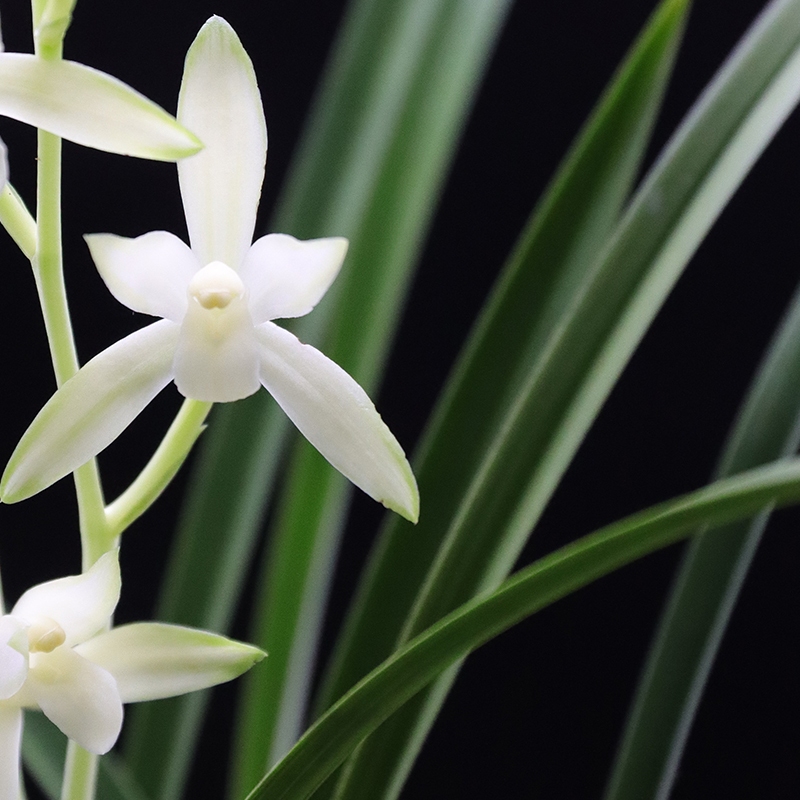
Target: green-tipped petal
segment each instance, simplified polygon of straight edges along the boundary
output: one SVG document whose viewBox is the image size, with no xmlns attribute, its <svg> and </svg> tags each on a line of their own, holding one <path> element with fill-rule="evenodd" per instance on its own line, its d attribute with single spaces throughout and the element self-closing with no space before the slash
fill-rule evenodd
<svg viewBox="0 0 800 800">
<path fill-rule="evenodd" d="M 116 680 L 123 702 L 133 702 L 170 697 L 202 689 L 231 680 L 249 669 L 267 655 L 259 648 L 208 632 L 179 626 L 156 623 L 136 623 L 115 628 L 75 648 L 76 652 L 111 673 Z"/>
<path fill-rule="evenodd" d="M 261 343 L 261 377 L 262 383 L 301 432 L 333 466 L 371 497 L 413 522 L 417 521 L 419 510 L 419 497 L 416 482 L 401 447 L 381 418 L 366 393 L 344 370 L 313 347 L 303 344 L 292 334 L 272 323 L 267 322 L 255 328 Z"/>
<path fill-rule="evenodd" d="M 85 463 L 111 443 L 171 379 L 173 359 L 181 326 L 168 320 L 161 320 L 120 340 L 90 361 L 55 393 L 31 424 L 12 455 L 0 482 L 0 495 L 4 503 L 18 502 L 37 493 Z"/>
<path fill-rule="evenodd" d="M 30 54 L 0 53 L 0 113 L 83 145 L 106 151 L 156 160 L 173 161 L 196 153 L 203 147 L 200 141 L 161 108 L 117 79 L 79 63 L 67 61 L 46 61 Z"/>
<path fill-rule="evenodd" d="M 202 27 L 187 54 L 178 105 L 178 120 L 202 139 L 205 147 L 199 155 L 178 164 L 180 186 L 192 248 L 203 264 L 218 260 L 237 270 L 240 266 L 252 240 L 266 161 L 267 134 L 261 99 L 251 61 L 234 31 L 224 19 L 214 16 Z"/>
</svg>

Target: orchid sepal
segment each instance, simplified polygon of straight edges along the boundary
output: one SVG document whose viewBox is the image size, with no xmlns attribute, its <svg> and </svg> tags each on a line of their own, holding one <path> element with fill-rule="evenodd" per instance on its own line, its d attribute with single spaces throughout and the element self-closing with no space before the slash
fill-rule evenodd
<svg viewBox="0 0 800 800">
<path fill-rule="evenodd" d="M 197 153 L 202 147 L 202 142 L 164 110 L 116 78 L 82 64 L 70 61 L 48 61 L 29 54 L 17 53 L 0 53 L 0 113 L 83 145 L 110 152 L 163 161 L 174 161 Z"/>
<path fill-rule="evenodd" d="M 263 659 L 267 654 L 257 647 L 206 631 L 171 624 L 142 622 L 120 626 L 91 639 L 75 648 L 77 653 L 107 670 L 116 680 L 123 702 L 134 702 L 175 696 L 194 691 L 234 679 Z"/>
<path fill-rule="evenodd" d="M 91 360 L 72 378 L 61 387 L 35 418 L 15 449 L 0 481 L 0 499 L 5 503 L 14 503 L 30 497 L 81 466 L 112 442 L 171 379 L 172 359 L 180 330 L 178 325 L 162 319 L 122 339 Z"/>
</svg>

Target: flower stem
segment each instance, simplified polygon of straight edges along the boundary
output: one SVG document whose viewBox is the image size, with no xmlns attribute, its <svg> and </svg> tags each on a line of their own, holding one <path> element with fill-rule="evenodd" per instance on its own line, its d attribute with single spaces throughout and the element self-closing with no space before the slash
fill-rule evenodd
<svg viewBox="0 0 800 800">
<path fill-rule="evenodd" d="M 57 385 L 61 385 L 75 374 L 79 367 L 67 301 L 63 274 L 61 232 L 61 139 L 40 129 L 38 136 L 37 227 L 37 246 L 33 264 Z M 83 568 L 87 568 L 105 552 L 109 538 L 106 533 L 103 496 L 96 464 L 93 460 L 75 471 L 75 476 L 83 551 Z"/>
<path fill-rule="evenodd" d="M 79 366 L 67 300 L 63 272 L 61 221 L 61 138 L 39 129 L 38 136 L 37 201 L 36 212 L 36 248 L 32 261 L 56 380 L 58 387 L 78 372 Z M 113 542 L 107 532 L 103 494 L 96 462 L 92 460 L 74 472 L 79 514 L 83 569 L 88 569 Z M 95 795 L 98 758 L 69 741 L 62 788 L 62 800 L 92 800 Z M 42 44 L 36 41 L 36 55 L 49 60 L 61 60 L 63 47 L 61 41 Z"/>
<path fill-rule="evenodd" d="M 98 756 L 90 753 L 79 746 L 74 741 L 69 740 L 67 750 L 63 782 L 62 787 L 61 800 L 94 800 L 96 789 Z"/>
<path fill-rule="evenodd" d="M 109 536 L 116 537 L 146 511 L 166 487 L 184 462 L 197 439 L 205 428 L 204 423 L 213 403 L 186 399 L 158 448 L 146 466 L 132 484 L 106 508 L 106 523 Z"/>
</svg>

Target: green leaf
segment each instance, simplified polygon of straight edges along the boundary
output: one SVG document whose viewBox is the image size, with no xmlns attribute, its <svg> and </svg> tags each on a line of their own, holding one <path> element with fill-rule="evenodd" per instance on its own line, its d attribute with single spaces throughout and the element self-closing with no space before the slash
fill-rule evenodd
<svg viewBox="0 0 800 800">
<path fill-rule="evenodd" d="M 728 525 L 725 530 L 695 537 L 691 542 L 665 608 L 644 669 L 607 789 L 606 800 L 669 796 L 689 731 L 720 643 L 770 513 L 764 511 L 755 518 Z M 800 441 L 800 303 L 799 289 L 753 382 L 725 448 L 717 472 L 719 476 L 729 475 L 795 453 Z"/>
<path fill-rule="evenodd" d="M 40 712 L 27 712 L 25 716 L 22 753 L 25 767 L 49 800 L 59 800 L 61 793 L 61 786 L 67 741 L 65 736 Z M 147 800 L 147 796 L 137 783 L 125 764 L 111 753 L 101 758 L 98 777 L 97 796 L 103 800 Z"/>
<path fill-rule="evenodd" d="M 365 737 L 439 673 L 477 647 L 528 616 L 572 592 L 642 556 L 689 535 L 699 525 L 719 525 L 748 516 L 769 505 L 784 505 L 800 501 L 800 458 L 760 468 L 722 481 L 628 517 L 551 553 L 509 579 L 489 595 L 464 604 L 399 649 L 321 717 L 246 799 L 301 800 L 308 797 Z"/>
<path fill-rule="evenodd" d="M 572 303 L 562 308 L 558 328 L 512 380 L 508 398 L 494 416 L 463 404 L 436 433 L 418 476 L 425 512 L 414 540 L 394 524 L 378 547 L 378 555 L 369 568 L 369 586 L 358 594 L 358 608 L 367 608 L 361 620 L 349 623 L 348 654 L 364 649 L 379 625 L 385 642 L 386 606 L 410 605 L 407 576 L 420 573 L 420 543 L 445 530 L 445 539 L 402 631 L 400 641 L 406 640 L 470 597 L 493 588 L 510 569 L 586 433 L 644 333 L 699 243 L 764 148 L 797 102 L 800 91 L 800 2 L 781 2 L 757 22 L 693 108 L 637 192 L 609 242 L 595 262 Z M 361 770 L 348 768 L 348 783 L 338 787 L 338 798 L 393 796 L 401 784 L 452 679 L 452 674 L 386 724 L 360 752 Z M 473 369 L 504 348 L 525 351 L 517 336 L 505 329 L 505 316 L 497 314 L 494 326 L 484 320 L 480 325 L 459 389 L 472 399 L 492 377 Z M 495 420 L 491 439 L 483 442 L 483 455 L 469 482 L 454 482 L 459 454 L 458 442 L 475 436 L 469 422 L 476 417 Z M 365 671 L 353 668 L 327 697 L 335 697 Z M 443 509 L 436 505 L 444 495 L 457 498 Z M 370 609 L 381 609 L 381 619 L 370 615 Z"/>
<path fill-rule="evenodd" d="M 390 130 L 384 142 L 369 142 L 354 129 L 344 138 L 348 158 L 354 159 L 353 173 L 340 197 L 346 208 L 360 207 L 360 217 L 345 231 L 351 241 L 349 256 L 336 285 L 337 308 L 319 347 L 372 393 L 379 381 L 420 246 L 470 104 L 510 3 L 487 0 L 471 3 L 413 0 L 404 3 L 368 2 L 355 7 L 349 25 L 362 26 L 358 52 L 351 41 L 338 85 L 363 79 L 367 63 L 372 77 L 364 89 L 370 111 L 358 122 L 366 130 Z M 240 733 L 234 751 L 236 772 L 230 796 L 239 797 L 293 744 L 301 730 L 332 568 L 336 557 L 350 487 L 304 442 L 296 448 L 264 565 L 259 616 L 252 639 L 270 653 L 270 668 L 247 678 Z"/>
<path fill-rule="evenodd" d="M 79 63 L 67 61 L 48 61 L 33 55 L 18 53 L 0 53 L 0 113 L 86 146 L 115 153 L 165 161 L 172 161 L 194 154 L 202 148 L 201 142 L 161 108 L 117 79 Z"/>
<path fill-rule="evenodd" d="M 485 57 L 509 0 L 484 0 L 468 4 L 446 0 L 361 0 L 351 8 L 335 51 L 273 228 L 304 238 L 345 234 L 352 244 L 337 285 L 296 331 L 304 341 L 320 342 L 321 332 L 339 307 L 337 297 L 348 294 L 348 327 L 357 321 L 366 351 L 361 351 L 362 366 L 350 370 L 367 386 L 374 385 L 402 303 L 397 300 L 403 295 L 466 112 L 467 103 L 481 75 Z M 250 399 L 215 410 L 164 581 L 164 591 L 157 614 L 160 619 L 215 630 L 226 630 L 239 597 L 287 432 L 286 419 L 264 392 Z M 191 757 L 206 698 L 198 694 L 183 699 L 154 703 L 136 709 L 128 734 L 130 759 L 143 784 L 160 797 L 178 797 Z M 325 465 L 322 478 L 331 499 L 320 504 L 333 528 L 347 497 L 345 484 Z M 470 20 L 457 49 L 436 46 L 437 40 L 463 19 Z M 445 68 L 434 71 L 435 81 L 419 71 L 420 47 L 429 61 L 437 53 Z M 317 500 L 308 496 L 307 512 L 318 520 Z M 258 755 L 260 768 L 251 783 L 263 773 L 265 754 Z M 326 354 L 337 359 L 338 348 L 324 346 Z M 203 586 L 195 578 L 204 574 Z M 362 336 L 367 327 L 374 335 Z"/>
<path fill-rule="evenodd" d="M 587 279 L 594 254 L 601 249 L 618 217 L 640 164 L 682 32 L 686 3 L 664 3 L 619 69 L 527 227 L 455 373 L 426 438 L 418 474 L 423 493 L 423 516 L 418 530 L 412 533 L 392 520 L 355 611 L 322 692 L 322 708 L 391 651 L 410 606 L 473 474 L 480 472 L 484 458 L 528 379 L 525 372 L 544 349 L 558 324 L 560 310 L 572 304 Z M 486 420 L 485 434 L 474 425 L 474 419 Z"/>
</svg>

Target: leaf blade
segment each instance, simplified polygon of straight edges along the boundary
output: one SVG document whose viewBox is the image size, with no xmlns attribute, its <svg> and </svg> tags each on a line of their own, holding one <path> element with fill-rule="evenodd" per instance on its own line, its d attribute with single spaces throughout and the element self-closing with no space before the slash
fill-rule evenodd
<svg viewBox="0 0 800 800">
<path fill-rule="evenodd" d="M 697 536 L 691 542 L 662 613 L 619 746 L 606 791 L 607 800 L 648 796 L 668 797 L 688 734 L 720 643 L 769 516 L 767 510 L 757 517 L 728 525 L 725 530 Z M 800 292 L 796 292 L 790 308 L 774 337 L 752 383 L 724 449 L 716 475 L 720 478 L 774 459 L 792 455 L 800 443 L 800 400 L 795 389 L 800 379 Z"/>
<path fill-rule="evenodd" d="M 311 727 L 292 750 L 246 799 L 269 797 L 273 800 L 300 800 L 309 797 L 369 732 L 375 730 L 389 715 L 443 669 L 515 623 L 585 585 L 646 554 L 685 537 L 700 524 L 718 526 L 745 517 L 768 505 L 783 505 L 800 501 L 800 458 L 765 466 L 712 484 L 700 490 L 650 508 L 612 524 L 555 551 L 515 574 L 489 595 L 469 601 L 404 645 L 342 698 Z"/>
<path fill-rule="evenodd" d="M 800 4 L 780 1 L 757 21 L 695 105 L 639 189 L 564 320 L 525 377 L 508 407 L 475 480 L 460 495 L 462 502 L 444 522 L 450 530 L 400 635 L 401 642 L 435 621 L 460 601 L 492 588 L 509 571 L 581 441 L 642 336 L 710 225 L 795 104 L 800 93 Z M 418 698 L 365 744 L 359 757 L 364 772 L 348 768 L 348 783 L 339 785 L 339 798 L 394 796 L 443 696 L 433 691 L 427 701 Z M 397 555 L 404 542 L 395 527 L 372 576 L 382 569 L 382 600 L 387 596 L 387 585 L 399 592 L 388 571 L 407 573 L 409 553 Z M 423 473 L 419 474 L 421 492 L 431 507 Z M 490 540 L 486 532 L 501 530 L 503 536 Z"/>
</svg>

